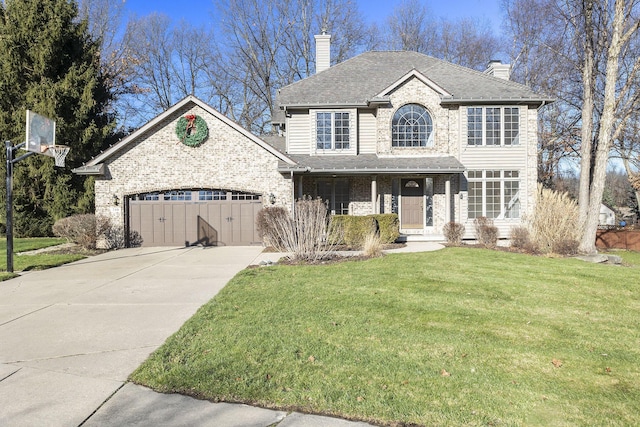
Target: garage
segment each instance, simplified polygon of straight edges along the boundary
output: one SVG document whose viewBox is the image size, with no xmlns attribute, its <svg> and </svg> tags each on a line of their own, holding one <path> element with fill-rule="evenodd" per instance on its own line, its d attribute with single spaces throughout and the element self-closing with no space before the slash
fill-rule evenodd
<svg viewBox="0 0 640 427">
<path fill-rule="evenodd" d="M 129 230 L 139 233 L 143 240 L 143 246 L 187 246 L 200 245 L 207 246 L 256 245 L 261 244 L 256 228 L 255 219 L 258 212 L 262 207 L 262 197 L 256 194 L 216 189 L 193 189 L 191 190 L 171 190 L 133 195 L 128 198 L 128 218 Z"/>
</svg>

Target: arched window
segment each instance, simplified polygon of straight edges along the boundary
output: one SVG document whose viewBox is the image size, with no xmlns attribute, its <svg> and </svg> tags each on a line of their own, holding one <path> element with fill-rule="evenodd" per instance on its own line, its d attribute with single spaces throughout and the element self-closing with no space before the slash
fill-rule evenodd
<svg viewBox="0 0 640 427">
<path fill-rule="evenodd" d="M 425 147 L 434 145 L 432 136 L 433 130 L 433 125 L 431 117 L 426 109 L 420 105 L 416 104 L 407 104 L 398 109 L 394 115 L 392 123 L 392 147 Z"/>
</svg>

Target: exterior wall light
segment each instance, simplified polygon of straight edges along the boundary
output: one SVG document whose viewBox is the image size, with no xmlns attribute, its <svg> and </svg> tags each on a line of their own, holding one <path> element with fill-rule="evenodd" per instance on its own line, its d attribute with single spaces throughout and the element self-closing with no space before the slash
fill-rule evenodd
<svg viewBox="0 0 640 427">
<path fill-rule="evenodd" d="M 120 200 L 117 194 L 113 194 L 113 203 L 116 207 L 117 205 L 118 207 Z"/>
<path fill-rule="evenodd" d="M 272 193 L 271 192 L 268 196 L 269 203 L 273 205 L 274 204 L 276 203 L 276 196 Z"/>
</svg>

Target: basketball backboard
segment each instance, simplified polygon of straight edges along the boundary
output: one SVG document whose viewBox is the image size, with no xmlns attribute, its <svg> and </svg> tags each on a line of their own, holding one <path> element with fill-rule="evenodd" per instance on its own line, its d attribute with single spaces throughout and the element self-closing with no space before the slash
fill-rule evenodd
<svg viewBox="0 0 640 427">
<path fill-rule="evenodd" d="M 41 154 L 45 154 L 48 147 L 55 144 L 55 121 L 46 117 L 33 112 L 27 109 L 26 114 L 26 150 Z"/>
<path fill-rule="evenodd" d="M 64 167 L 65 163 L 65 158 L 69 151 L 69 146 L 55 145 L 55 135 L 56 121 L 28 110 L 26 112 L 26 144 L 25 149 L 32 152 L 49 156 L 55 158 L 55 166 Z"/>
</svg>

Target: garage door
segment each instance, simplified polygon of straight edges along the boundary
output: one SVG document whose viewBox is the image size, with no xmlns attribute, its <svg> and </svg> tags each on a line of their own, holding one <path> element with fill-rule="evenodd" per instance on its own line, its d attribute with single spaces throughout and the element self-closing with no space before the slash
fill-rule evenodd
<svg viewBox="0 0 640 427">
<path fill-rule="evenodd" d="M 207 246 L 242 245 L 255 245 L 261 243 L 256 229 L 255 220 L 257 213 L 262 207 L 261 195 L 221 190 L 174 190 L 162 192 L 141 194 L 129 198 L 129 230 L 138 232 L 143 237 L 143 246 L 189 246 L 199 244 Z"/>
</svg>

